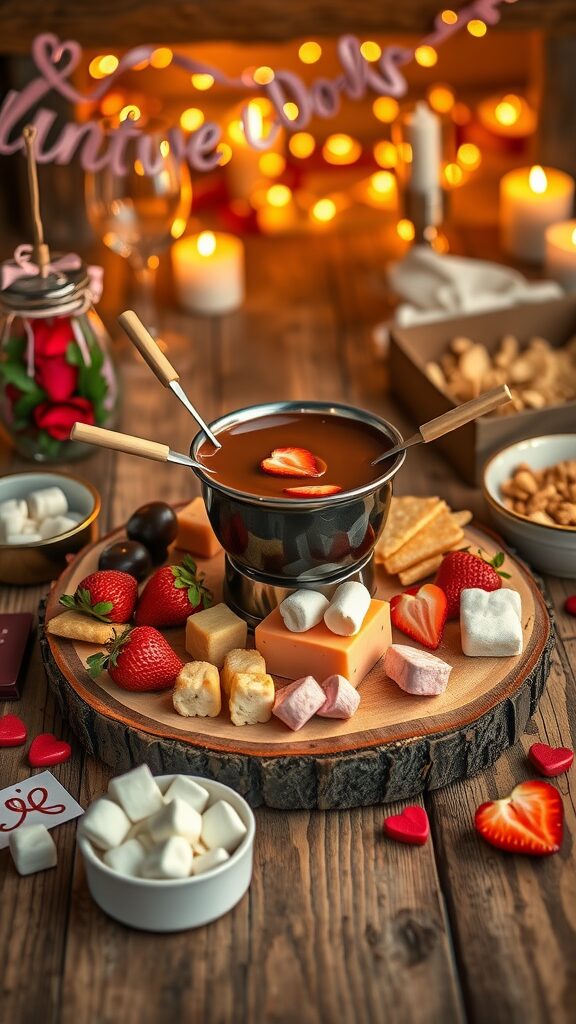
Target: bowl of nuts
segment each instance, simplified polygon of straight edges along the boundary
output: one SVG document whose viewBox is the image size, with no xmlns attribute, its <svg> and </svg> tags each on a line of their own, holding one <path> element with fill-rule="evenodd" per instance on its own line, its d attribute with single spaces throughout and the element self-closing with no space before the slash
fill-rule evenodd
<svg viewBox="0 0 576 1024">
<path fill-rule="evenodd" d="M 492 519 L 498 530 L 534 568 L 563 577 L 576 577 L 576 434 L 557 434 L 536 437 L 514 443 L 501 450 L 490 458 L 485 465 L 483 475 L 483 493 L 489 507 Z"/>
</svg>

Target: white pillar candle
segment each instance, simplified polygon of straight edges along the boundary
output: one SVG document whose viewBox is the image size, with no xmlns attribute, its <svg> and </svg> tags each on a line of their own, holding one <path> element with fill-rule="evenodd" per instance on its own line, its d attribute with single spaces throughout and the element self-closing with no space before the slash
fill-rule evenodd
<svg viewBox="0 0 576 1024">
<path fill-rule="evenodd" d="M 172 257 L 176 289 L 180 304 L 192 312 L 207 314 L 222 314 L 238 308 L 244 300 L 244 247 L 242 241 L 234 236 L 218 232 L 204 231 L 199 234 L 181 239 L 172 248 Z"/>
<path fill-rule="evenodd" d="M 547 276 L 557 281 L 568 291 L 576 291 L 576 220 L 570 220 L 551 225 L 546 229 L 545 238 L 545 270 Z"/>
<path fill-rule="evenodd" d="M 500 223 L 502 247 L 510 254 L 526 262 L 542 263 L 545 255 L 545 231 L 549 225 L 568 217 L 572 211 L 574 192 L 574 179 L 560 170 L 536 166 L 531 168 L 521 168 L 510 172 L 503 176 L 500 183 Z"/>
<path fill-rule="evenodd" d="M 440 180 L 441 154 L 441 121 L 432 111 L 425 102 L 418 102 L 413 113 L 406 118 L 406 139 L 411 148 L 411 159 L 408 186 L 411 191 L 423 193 L 438 188 Z"/>
</svg>

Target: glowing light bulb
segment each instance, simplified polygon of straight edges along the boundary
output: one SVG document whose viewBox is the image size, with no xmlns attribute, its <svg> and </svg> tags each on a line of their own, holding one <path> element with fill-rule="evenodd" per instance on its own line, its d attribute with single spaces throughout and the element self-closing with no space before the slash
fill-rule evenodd
<svg viewBox="0 0 576 1024">
<path fill-rule="evenodd" d="M 374 145 L 373 150 L 374 159 L 379 166 L 384 168 L 395 167 L 398 160 L 398 153 L 396 148 L 392 142 L 384 140 L 379 142 Z"/>
<path fill-rule="evenodd" d="M 196 242 L 197 250 L 201 256 L 208 257 L 214 253 L 216 248 L 216 239 L 214 233 L 209 230 L 204 230 L 198 236 Z"/>
<path fill-rule="evenodd" d="M 157 69 L 161 69 L 167 67 L 171 64 L 173 57 L 173 53 L 171 49 L 167 47 L 159 47 L 152 52 L 149 59 L 152 66 Z"/>
<path fill-rule="evenodd" d="M 204 123 L 205 117 L 203 112 L 198 108 L 192 107 L 184 110 L 180 117 L 180 124 L 183 129 L 191 132 L 199 128 Z"/>
<path fill-rule="evenodd" d="M 279 153 L 270 152 L 264 154 L 259 158 L 258 165 L 260 172 L 267 177 L 279 177 L 284 171 L 286 164 L 285 158 Z"/>
<path fill-rule="evenodd" d="M 450 9 L 445 9 L 441 15 L 441 19 L 445 24 L 449 25 L 453 25 L 457 23 L 458 19 L 458 14 Z"/>
<path fill-rule="evenodd" d="M 543 167 L 540 165 L 534 165 L 529 172 L 529 186 L 532 192 L 536 194 L 542 194 L 546 192 L 548 185 L 548 179 Z"/>
<path fill-rule="evenodd" d="M 191 75 L 191 82 L 194 87 L 195 88 L 200 91 L 208 91 L 214 84 L 214 79 L 212 75 L 207 73 L 196 73 Z"/>
<path fill-rule="evenodd" d="M 480 38 L 486 34 L 487 30 L 487 26 L 482 20 L 478 19 L 473 19 L 468 22 L 466 26 L 468 31 L 473 37 Z"/>
<path fill-rule="evenodd" d="M 382 52 L 380 45 L 373 41 L 364 41 L 360 47 L 360 51 L 365 60 L 370 62 L 374 62 L 380 59 Z"/>
<path fill-rule="evenodd" d="M 472 143 L 464 143 L 458 147 L 457 154 L 457 161 L 468 170 L 475 170 L 480 166 L 482 158 L 479 147 Z"/>
<path fill-rule="evenodd" d="M 284 207 L 291 201 L 292 197 L 291 189 L 287 186 L 282 184 L 274 184 L 267 190 L 266 197 L 269 204 L 275 207 Z"/>
<path fill-rule="evenodd" d="M 261 66 L 256 69 L 253 74 L 253 78 L 256 83 L 262 85 L 268 84 L 274 80 L 274 73 L 273 69 L 267 66 Z"/>
<path fill-rule="evenodd" d="M 445 85 L 437 85 L 430 88 L 427 93 L 427 97 L 429 104 L 434 111 L 441 114 L 449 113 L 453 109 L 455 102 L 455 95 L 453 90 L 449 87 Z"/>
<path fill-rule="evenodd" d="M 298 51 L 298 55 L 301 61 L 306 64 L 312 64 L 318 61 L 322 54 L 322 49 L 319 43 L 312 41 L 308 41 L 301 44 Z"/>
<path fill-rule="evenodd" d="M 186 228 L 186 220 L 180 217 L 176 217 L 173 222 L 170 231 L 172 238 L 177 239 L 181 237 L 184 232 Z"/>
<path fill-rule="evenodd" d="M 146 264 L 149 269 L 156 270 L 159 265 L 159 257 L 156 255 L 152 255 L 147 258 Z"/>
<path fill-rule="evenodd" d="M 232 157 L 232 148 L 225 142 L 220 142 L 216 148 L 216 152 L 222 155 L 219 164 L 220 168 L 229 162 Z"/>
<path fill-rule="evenodd" d="M 355 162 L 361 154 L 361 146 L 359 142 L 350 136 L 343 133 L 338 133 L 328 136 L 322 150 L 322 154 L 325 160 L 332 164 L 350 164 Z"/>
<path fill-rule="evenodd" d="M 115 55 L 109 54 L 96 57 L 90 62 L 89 69 L 89 73 L 93 78 L 100 79 L 112 74 L 117 68 L 120 60 Z"/>
<path fill-rule="evenodd" d="M 395 176 L 390 171 L 385 170 L 374 173 L 371 177 L 370 182 L 371 187 L 377 194 L 386 195 L 393 191 L 395 187 Z"/>
<path fill-rule="evenodd" d="M 121 109 L 119 116 L 120 121 L 124 121 L 128 119 L 133 121 L 137 121 L 141 117 L 141 113 L 140 109 L 137 105 L 133 104 L 128 104 Z"/>
<path fill-rule="evenodd" d="M 304 132 L 297 132 L 289 138 L 288 143 L 289 150 L 295 158 L 303 159 L 310 156 L 314 152 L 316 145 L 315 139 L 310 133 Z"/>
<path fill-rule="evenodd" d="M 398 114 L 399 108 L 398 102 L 392 97 L 384 96 L 380 96 L 373 102 L 372 109 L 374 114 L 377 119 L 384 123 L 390 123 L 394 121 Z"/>
<path fill-rule="evenodd" d="M 405 218 L 399 220 L 396 227 L 397 233 L 402 240 L 407 241 L 412 241 L 415 236 L 415 229 L 414 224 L 409 220 Z"/>
<path fill-rule="evenodd" d="M 423 44 L 417 47 L 414 52 L 414 56 L 417 63 L 421 66 L 427 68 L 432 67 L 437 63 L 438 55 L 435 49 L 431 46 Z"/>
<path fill-rule="evenodd" d="M 312 208 L 312 215 L 318 222 L 327 222 L 333 219 L 336 213 L 336 205 L 332 199 L 324 198 L 316 202 Z"/>
<path fill-rule="evenodd" d="M 256 101 L 252 101 L 247 104 L 246 117 L 250 136 L 255 139 L 261 139 L 263 136 L 263 116 L 261 108 Z M 243 123 L 240 122 L 241 127 L 243 133 Z"/>
<path fill-rule="evenodd" d="M 296 103 L 289 101 L 283 104 L 283 111 L 286 117 L 290 120 L 296 120 L 299 114 L 299 109 Z"/>
<path fill-rule="evenodd" d="M 456 187 L 464 182 L 464 173 L 462 169 L 457 163 L 450 162 L 445 165 L 443 171 L 444 177 L 447 184 L 452 187 Z"/>
</svg>

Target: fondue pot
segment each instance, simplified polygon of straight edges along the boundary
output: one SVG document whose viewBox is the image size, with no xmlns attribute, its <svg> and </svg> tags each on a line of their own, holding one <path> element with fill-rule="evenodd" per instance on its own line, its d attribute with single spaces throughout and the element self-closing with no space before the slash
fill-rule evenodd
<svg viewBox="0 0 576 1024">
<path fill-rule="evenodd" d="M 122 314 L 126 331 L 163 384 L 171 388 L 202 427 L 191 443 L 190 456 L 171 451 L 167 445 L 79 423 L 74 424 L 70 438 L 162 461 L 172 461 L 191 468 L 200 481 L 210 523 L 225 552 L 225 601 L 253 626 L 296 588 L 318 589 L 330 597 L 336 586 L 346 580 L 358 580 L 374 591 L 373 551 L 386 523 L 392 492 L 392 481 L 406 458 L 405 448 L 413 443 L 431 440 L 508 400 L 502 388 L 424 425 L 408 442 L 391 423 L 371 412 L 343 404 L 318 402 L 277 402 L 251 406 L 224 415 L 207 426 L 182 391 L 177 373 L 133 314 Z M 310 417 L 312 448 L 314 417 L 346 419 L 359 426 L 359 459 L 365 430 L 381 437 L 383 457 L 369 482 L 320 498 L 262 494 L 242 490 L 211 470 L 209 458 L 203 458 L 203 445 L 209 444 L 225 452 L 226 437 L 255 421 L 289 414 Z"/>
</svg>

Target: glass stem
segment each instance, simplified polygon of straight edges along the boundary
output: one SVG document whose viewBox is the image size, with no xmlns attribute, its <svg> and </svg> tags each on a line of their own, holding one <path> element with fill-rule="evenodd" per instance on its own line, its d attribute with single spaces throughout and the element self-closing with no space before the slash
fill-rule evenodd
<svg viewBox="0 0 576 1024">
<path fill-rule="evenodd" d="M 158 333 L 157 312 L 155 297 L 156 269 L 149 266 L 145 260 L 132 263 L 137 286 L 136 299 L 136 312 L 153 337 L 157 337 Z"/>
</svg>

